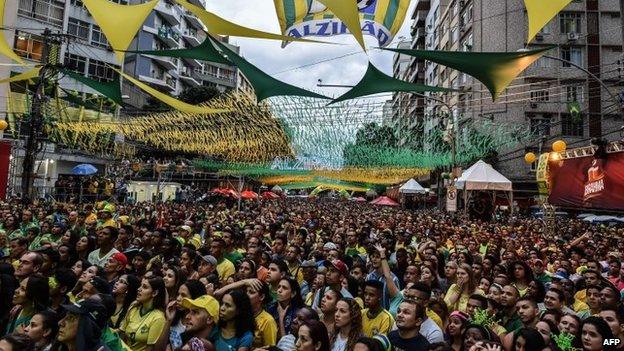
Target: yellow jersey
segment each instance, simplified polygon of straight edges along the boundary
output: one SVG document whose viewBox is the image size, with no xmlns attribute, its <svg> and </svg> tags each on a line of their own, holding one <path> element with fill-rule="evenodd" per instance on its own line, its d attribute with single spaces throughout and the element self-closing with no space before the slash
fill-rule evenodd
<svg viewBox="0 0 624 351">
<path fill-rule="evenodd" d="M 235 274 L 235 267 L 233 263 L 227 259 L 223 258 L 217 265 L 216 268 L 219 278 L 220 281 L 224 281 L 230 277 L 231 276 Z"/>
<path fill-rule="evenodd" d="M 265 346 L 275 346 L 277 342 L 277 337 L 278 329 L 277 324 L 273 317 L 269 313 L 263 310 L 255 318 L 256 328 L 254 331 L 253 348 L 259 348 Z"/>
<path fill-rule="evenodd" d="M 362 312 L 362 316 L 363 334 L 367 337 L 372 337 L 377 334 L 381 334 L 386 335 L 389 333 L 395 322 L 391 314 L 387 310 L 383 309 L 373 318 L 369 318 L 368 313 L 368 309 L 364 309 Z"/>
<path fill-rule="evenodd" d="M 154 345 L 162 333 L 166 322 L 165 316 L 163 312 L 155 309 L 150 311 L 143 315 L 140 312 L 140 307 L 133 307 L 128 312 L 120 326 L 120 330 L 123 331 L 126 337 L 127 345 L 134 351 L 145 351 L 149 345 Z"/>
</svg>

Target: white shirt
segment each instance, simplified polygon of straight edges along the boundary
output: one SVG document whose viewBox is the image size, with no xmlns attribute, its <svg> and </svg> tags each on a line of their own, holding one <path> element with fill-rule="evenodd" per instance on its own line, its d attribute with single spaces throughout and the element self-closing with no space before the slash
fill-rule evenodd
<svg viewBox="0 0 624 351">
<path fill-rule="evenodd" d="M 331 351 L 346 351 L 347 343 L 348 339 L 343 339 L 338 331 L 338 335 L 337 335 L 334 343 L 331 349 Z"/>
<path fill-rule="evenodd" d="M 97 249 L 93 251 L 88 255 L 88 259 L 87 259 L 91 264 L 96 265 L 103 268 L 113 254 L 120 252 L 116 248 L 112 248 L 104 257 L 100 258 L 100 249 Z"/>
<path fill-rule="evenodd" d="M 444 336 L 442 331 L 440 327 L 430 318 L 426 318 L 424 322 L 421 325 L 420 330 L 420 334 L 424 336 L 429 342 L 431 344 L 439 343 L 444 342 Z"/>
<path fill-rule="evenodd" d="M 280 350 L 285 351 L 295 351 L 296 347 L 296 339 L 294 335 L 290 334 L 289 334 L 282 337 L 277 344 L 277 346 Z"/>
</svg>

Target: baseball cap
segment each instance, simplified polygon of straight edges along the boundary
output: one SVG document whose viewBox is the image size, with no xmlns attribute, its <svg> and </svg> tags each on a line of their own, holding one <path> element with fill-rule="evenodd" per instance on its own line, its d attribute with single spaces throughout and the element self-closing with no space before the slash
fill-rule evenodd
<svg viewBox="0 0 624 351">
<path fill-rule="evenodd" d="M 334 250 L 338 249 L 337 248 L 337 247 L 334 243 L 330 242 L 324 244 L 323 249 Z"/>
<path fill-rule="evenodd" d="M 220 306 L 218 301 L 214 297 L 207 295 L 203 295 L 195 299 L 184 298 L 181 304 L 183 308 L 190 309 L 204 309 L 212 317 L 213 321 L 218 322 L 219 316 L 219 312 Z"/>
<path fill-rule="evenodd" d="M 183 225 L 178 228 L 181 230 L 182 230 L 186 231 L 190 233 L 192 230 L 190 226 L 186 225 Z"/>
<path fill-rule="evenodd" d="M 348 275 L 348 268 L 346 264 L 342 261 L 337 259 L 335 259 L 330 262 L 329 261 L 325 261 L 324 265 L 327 267 L 331 266 L 338 270 L 341 274 L 346 275 L 344 276 Z"/>
<path fill-rule="evenodd" d="M 111 203 L 107 204 L 106 204 L 102 210 L 103 211 L 109 213 L 114 213 L 116 209 L 114 204 L 109 204 Z"/>
<path fill-rule="evenodd" d="M 202 256 L 202 258 L 204 261 L 208 263 L 216 266 L 217 264 L 217 260 L 214 256 L 210 255 L 206 255 Z"/>
<path fill-rule="evenodd" d="M 101 303 L 97 301 L 90 299 L 87 299 L 71 304 L 65 304 L 61 305 L 64 309 L 70 313 L 85 316 L 95 322 L 99 328 L 103 329 L 106 325 L 108 318 L 105 306 Z"/>
<path fill-rule="evenodd" d="M 114 253 L 111 257 L 112 258 L 119 262 L 121 265 L 125 266 L 128 264 L 128 260 L 125 254 L 124 254 L 120 252 L 116 252 L 118 253 Z"/>
</svg>

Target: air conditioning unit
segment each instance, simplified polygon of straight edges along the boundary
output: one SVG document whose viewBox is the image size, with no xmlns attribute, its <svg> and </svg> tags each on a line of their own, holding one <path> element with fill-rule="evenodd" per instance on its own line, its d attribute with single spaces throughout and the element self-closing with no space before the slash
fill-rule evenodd
<svg viewBox="0 0 624 351">
<path fill-rule="evenodd" d="M 568 41 L 575 41 L 579 39 L 579 34 L 574 32 L 572 32 L 567 34 Z"/>
<path fill-rule="evenodd" d="M 544 39 L 544 38 L 543 34 L 539 33 L 535 35 L 535 40 L 538 41 L 543 41 Z"/>
<path fill-rule="evenodd" d="M 534 102 L 531 102 L 530 105 L 530 107 L 534 109 L 538 107 L 538 103 Z"/>
</svg>

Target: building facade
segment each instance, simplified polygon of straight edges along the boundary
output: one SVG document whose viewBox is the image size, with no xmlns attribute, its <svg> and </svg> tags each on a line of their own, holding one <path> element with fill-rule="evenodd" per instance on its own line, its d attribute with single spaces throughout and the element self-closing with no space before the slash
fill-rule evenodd
<svg viewBox="0 0 624 351">
<path fill-rule="evenodd" d="M 495 125 L 525 126 L 531 133 L 530 139 L 507 150 L 498 150 L 495 167 L 514 182 L 516 189 L 525 190 L 528 197 L 535 188 L 535 169 L 525 164 L 522 158 L 526 152 L 548 151 L 553 140 L 564 139 L 570 147 L 588 146 L 591 138 L 603 136 L 608 139 L 620 138 L 619 129 L 622 125 L 621 116 L 621 105 L 616 98 L 620 91 L 622 50 L 623 44 L 618 0 L 588 0 L 574 1 L 554 18 L 531 43 L 527 43 L 528 17 L 522 0 L 431 0 L 425 22 L 425 49 L 432 50 L 490 52 L 508 52 L 552 46 L 557 46 L 546 54 L 555 58 L 542 58 L 531 66 L 504 91 L 496 102 L 492 102 L 491 95 L 481 83 L 462 73 L 431 62 L 425 63 L 424 84 L 459 89 L 463 92 L 431 95 L 444 100 L 445 104 L 429 100 L 424 103 L 425 134 L 437 128 L 444 128 L 446 123 L 453 121 L 459 138 L 468 126 L 487 121 Z M 569 104 L 579 102 L 581 114 L 570 114 Z M 439 117 L 446 106 L 450 106 L 452 119 Z M 418 12 L 422 2 L 429 4 L 429 0 L 419 0 L 412 18 L 419 18 Z M 575 65 L 587 70 L 601 79 L 602 85 Z M 415 36 L 412 42 L 418 44 L 419 37 Z"/>
</svg>

